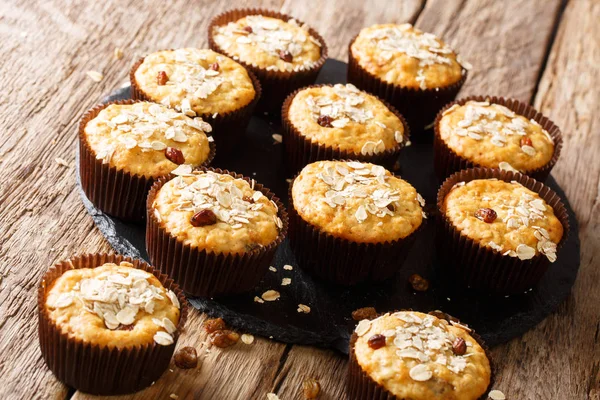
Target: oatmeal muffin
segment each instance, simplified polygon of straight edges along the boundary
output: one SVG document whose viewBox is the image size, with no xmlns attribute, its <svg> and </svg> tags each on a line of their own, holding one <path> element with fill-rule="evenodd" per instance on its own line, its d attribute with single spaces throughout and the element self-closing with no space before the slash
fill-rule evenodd
<svg viewBox="0 0 600 400">
<path fill-rule="evenodd" d="M 359 90 L 352 84 L 336 84 L 334 85 L 318 85 L 298 90 L 287 98 L 282 109 L 283 138 L 286 149 L 286 162 L 290 170 L 295 173 L 308 163 L 328 159 L 353 159 L 381 164 L 391 168 L 397 160 L 400 150 L 408 141 L 408 129 L 401 115 L 374 96 Z"/>
<path fill-rule="evenodd" d="M 213 170 L 186 171 L 182 170 L 176 171 L 179 176 L 171 180 L 161 179 L 152 188 L 148 200 L 147 249 L 151 260 L 163 271 L 169 274 L 186 292 L 200 296 L 212 296 L 243 292 L 253 288 L 266 271 L 277 247 L 282 242 L 287 230 L 287 215 L 278 199 L 267 189 L 254 181 L 227 171 Z"/>
<path fill-rule="evenodd" d="M 480 339 L 466 326 L 453 320 L 440 319 L 433 315 L 410 311 L 404 311 L 385 314 L 373 320 L 361 320 L 351 338 L 348 383 L 349 398 L 355 400 L 365 400 L 374 398 L 391 400 L 400 399 L 423 400 L 445 399 L 476 400 L 483 398 L 490 385 L 492 374 L 490 362 L 485 349 L 480 343 Z"/>
<path fill-rule="evenodd" d="M 549 264 L 556 261 L 558 248 L 565 238 L 568 230 L 568 215 L 558 196 L 548 188 L 531 178 L 517 173 L 486 169 L 469 169 L 451 176 L 442 186 L 438 194 L 440 248 L 447 267 L 458 280 L 464 280 L 470 287 L 501 292 L 519 292 L 527 289 L 539 281 Z"/>
<path fill-rule="evenodd" d="M 39 287 L 38 301 L 40 346 L 46 363 L 60 380 L 77 389 L 88 393 L 109 395 L 135 392 L 147 386 L 160 377 L 168 365 L 187 314 L 184 297 L 178 287 L 164 275 L 160 275 L 145 263 L 113 255 L 95 254 L 76 258 L 57 264 L 46 273 Z M 127 370 L 125 374 L 114 374 L 114 370 Z"/>
<path fill-rule="evenodd" d="M 434 143 L 435 155 L 434 161 L 437 175 L 441 180 L 461 169 L 477 166 L 481 167 L 498 168 L 521 172 L 544 181 L 558 158 L 562 141 L 559 129 L 554 124 L 531 107 L 515 100 L 493 97 L 474 96 L 450 104 L 443 109 L 436 119 Z"/>
<path fill-rule="evenodd" d="M 424 200 L 410 184 L 394 176 L 381 166 L 353 161 L 321 161 L 305 166 L 290 187 L 290 240 L 300 266 L 323 279 L 349 286 L 365 280 L 385 280 L 398 270 L 413 242 L 425 216 L 423 210 Z"/>
<path fill-rule="evenodd" d="M 351 43 L 349 49 L 348 81 L 359 88 L 374 94 L 386 100 L 406 117 L 413 132 L 422 132 L 426 126 L 432 123 L 439 109 L 454 98 L 466 79 L 468 63 L 462 61 L 455 51 L 435 35 L 421 31 L 410 24 L 381 24 L 362 29 Z M 415 139 L 420 138 L 415 133 Z"/>
<path fill-rule="evenodd" d="M 172 170 L 183 164 L 193 167 L 207 166 L 216 153 L 212 137 L 207 135 L 212 129 L 210 125 L 197 116 L 193 118 L 162 105 L 148 102 L 122 101 L 98 105 L 85 114 L 80 124 L 79 140 L 80 144 L 80 175 L 83 189 L 88 197 L 96 207 L 109 214 L 120 218 L 132 220 L 142 220 L 145 214 L 145 202 L 147 193 L 154 180 L 162 176 L 168 176 Z"/>
<path fill-rule="evenodd" d="M 208 32 L 210 48 L 228 56 L 239 62 L 255 74 L 260 81 L 264 91 L 263 99 L 259 105 L 261 110 L 278 113 L 286 96 L 298 88 L 313 84 L 327 56 L 327 48 L 321 36 L 304 24 L 287 15 L 265 10 L 247 9 L 234 9 L 219 15 L 212 20 Z"/>
<path fill-rule="evenodd" d="M 151 101 L 165 105 L 192 117 L 201 117 L 212 125 L 215 139 L 220 147 L 229 152 L 244 132 L 260 95 L 260 86 L 254 77 L 242 65 L 223 55 L 207 49 L 184 48 L 173 50 L 164 50 L 152 53 L 141 59 L 133 66 L 130 75 L 133 98 Z"/>
</svg>

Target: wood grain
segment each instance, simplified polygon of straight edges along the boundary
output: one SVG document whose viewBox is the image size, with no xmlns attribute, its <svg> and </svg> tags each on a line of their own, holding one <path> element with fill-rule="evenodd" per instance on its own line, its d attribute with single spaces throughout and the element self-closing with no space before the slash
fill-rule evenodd
<svg viewBox="0 0 600 400">
<path fill-rule="evenodd" d="M 110 250 L 80 203 L 75 187 L 74 170 L 54 162 L 60 156 L 73 166 L 76 126 L 81 114 L 107 92 L 127 80 L 128 68 L 139 55 L 160 48 L 206 45 L 205 29 L 210 17 L 229 7 L 225 2 L 204 1 L 136 2 L 114 0 L 78 4 L 63 0 L 41 2 L 8 0 L 0 3 L 0 74 L 3 78 L 3 89 L 0 93 L 0 164 L 3 174 L 0 185 L 0 398 L 66 398 L 71 394 L 45 367 L 37 346 L 35 296 L 38 279 L 51 263 L 74 254 Z M 333 58 L 345 59 L 348 42 L 361 27 L 378 22 L 414 21 L 421 28 L 441 35 L 475 66 L 461 94 L 503 94 L 527 101 L 534 97 L 536 106 L 560 125 L 565 135 L 565 147 L 554 174 L 567 193 L 581 223 L 582 263 L 580 275 L 570 299 L 552 316 L 522 338 L 493 349 L 498 370 L 496 386 L 511 399 L 600 399 L 600 362 L 599 271 L 593 266 L 599 255 L 598 207 L 600 166 L 595 154 L 600 147 L 597 89 L 600 83 L 600 4 L 594 0 L 570 0 L 561 19 L 561 1 L 430 0 L 425 4 L 418 0 L 404 1 L 393 6 L 388 2 L 267 0 L 263 1 L 235 1 L 235 6 L 267 7 L 289 13 L 310 24 L 325 37 Z M 168 398 L 173 393 L 181 399 L 265 399 L 268 392 L 275 392 L 284 400 L 301 398 L 302 381 L 310 376 L 321 381 L 323 399 L 344 399 L 346 360 L 333 351 L 282 344 L 258 337 L 252 345 L 239 344 L 229 349 L 208 349 L 207 337 L 200 326 L 205 317 L 193 311 L 179 346 L 193 345 L 202 356 L 201 367 L 188 371 L 172 368 L 153 386 L 137 394 L 116 399 Z M 100 83 L 93 82 L 84 73 L 96 69 L 105 75 Z M 125 50 L 122 60 L 112 57 L 115 46 Z M 75 392 L 74 399 L 97 398 Z M 553 44 L 553 31 L 561 22 Z"/>
</svg>

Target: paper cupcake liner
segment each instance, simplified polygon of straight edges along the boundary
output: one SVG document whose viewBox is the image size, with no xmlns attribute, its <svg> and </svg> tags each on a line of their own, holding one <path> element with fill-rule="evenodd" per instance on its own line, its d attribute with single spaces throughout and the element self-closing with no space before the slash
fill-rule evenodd
<svg viewBox="0 0 600 400">
<path fill-rule="evenodd" d="M 99 209 L 109 215 L 130 221 L 142 221 L 145 217 L 145 205 L 147 194 L 155 178 L 130 173 L 117 168 L 96 158 L 96 154 L 86 139 L 85 130 L 86 125 L 104 109 L 112 104 L 133 104 L 137 102 L 133 100 L 123 100 L 98 105 L 86 112 L 79 125 L 79 166 L 81 185 L 88 199 Z M 215 155 L 216 149 L 214 143 L 209 143 L 210 149 L 208 157 L 201 166 L 209 166 Z"/>
<path fill-rule="evenodd" d="M 209 48 L 219 53 L 226 55 L 241 64 L 258 77 L 263 89 L 263 96 L 258 106 L 258 110 L 278 114 L 281 110 L 281 105 L 287 96 L 296 89 L 313 84 L 327 58 L 328 52 L 327 46 L 323 38 L 312 27 L 307 30 L 321 45 L 321 57 L 310 68 L 298 71 L 276 71 L 268 70 L 253 63 L 244 62 L 218 45 L 214 39 L 214 28 L 236 21 L 248 15 L 261 15 L 287 21 L 291 19 L 295 19 L 299 25 L 304 25 L 304 23 L 286 14 L 264 9 L 244 8 L 242 9 L 233 9 L 220 14 L 213 18 L 208 27 L 208 34 Z"/>
<path fill-rule="evenodd" d="M 349 286 L 369 281 L 376 282 L 381 282 L 395 275 L 402 266 L 416 238 L 422 230 L 427 221 L 423 220 L 420 226 L 406 238 L 378 243 L 361 243 L 334 236 L 305 221 L 298 213 L 295 208 L 292 196 L 292 186 L 296 176 L 290 185 L 288 190 L 290 227 L 289 234 L 290 244 L 300 267 L 315 276 L 326 281 L 345 286 Z"/>
<path fill-rule="evenodd" d="M 462 234 L 451 222 L 443 210 L 444 200 L 454 185 L 460 182 L 467 182 L 477 179 L 496 179 L 508 182 L 515 181 L 536 193 L 554 210 L 555 215 L 563 226 L 563 236 L 558 244 L 558 251 L 565 242 L 569 233 L 569 219 L 568 212 L 559 196 L 547 186 L 526 175 L 495 169 L 476 168 L 461 171 L 452 175 L 443 183 L 438 192 L 437 197 L 436 239 L 439 258 L 442 270 L 449 279 L 478 291 L 500 295 L 505 295 L 523 292 L 538 283 L 551 263 L 544 254 L 539 254 L 528 260 L 521 260 L 517 257 L 503 256 L 502 253 L 484 246 Z"/>
<path fill-rule="evenodd" d="M 426 127 L 433 122 L 438 111 L 446 104 L 454 99 L 466 80 L 468 73 L 463 67 L 461 79 L 452 85 L 438 88 L 418 89 L 401 86 L 386 82 L 361 67 L 353 55 L 351 48 L 357 36 L 351 40 L 348 50 L 349 58 L 347 80 L 359 88 L 384 99 L 397 109 L 407 120 L 413 134 L 412 141 L 416 143 L 431 142 L 431 134 L 424 132 Z"/>
<path fill-rule="evenodd" d="M 160 188 L 170 179 L 165 177 L 156 181 L 149 193 L 147 203 L 148 210 L 147 215 L 146 248 L 151 261 L 156 267 L 173 278 L 185 292 L 195 296 L 210 297 L 242 293 L 252 290 L 260 281 L 267 271 L 277 248 L 285 238 L 288 228 L 288 217 L 283 205 L 280 201 L 269 189 L 258 183 L 254 182 L 254 189 L 262 192 L 266 197 L 274 202 L 278 209 L 278 216 L 284 224 L 278 236 L 271 244 L 242 254 L 230 253 L 215 253 L 185 244 L 166 231 L 158 220 L 152 210 L 152 205 Z M 230 171 L 211 168 L 201 168 L 202 171 L 210 171 L 221 174 L 227 174 L 239 179 L 244 179 L 252 185 L 253 180 Z"/>
<path fill-rule="evenodd" d="M 392 170 L 399 156 L 401 150 L 405 145 L 406 141 L 410 139 L 410 129 L 403 116 L 392 106 L 383 100 L 379 99 L 402 123 L 404 128 L 404 141 L 392 149 L 388 149 L 380 153 L 368 155 L 357 153 L 318 143 L 303 135 L 293 124 L 289 118 L 289 108 L 294 97 L 302 90 L 313 87 L 334 86 L 331 84 L 324 85 L 320 84 L 296 90 L 288 96 L 283 104 L 281 114 L 282 114 L 283 142 L 286 153 L 285 161 L 289 172 L 295 174 L 308 164 L 314 162 L 323 160 L 350 159 L 381 165 L 387 169 Z"/>
<path fill-rule="evenodd" d="M 522 171 L 522 173 L 530 176 L 539 181 L 543 182 L 546 180 L 559 157 L 563 142 L 561 130 L 553 122 L 529 105 L 514 99 L 492 96 L 471 96 L 449 103 L 440 110 L 434 122 L 434 167 L 437 177 L 441 181 L 455 172 L 465 169 L 484 166 L 475 163 L 459 155 L 447 145 L 445 141 L 440 137 L 439 125 L 445 111 L 456 104 L 463 106 L 467 101 L 486 101 L 504 106 L 516 113 L 528 119 L 532 119 L 541 125 L 550 135 L 554 142 L 554 153 L 550 161 L 545 165 L 539 168 L 530 170 Z"/>
<path fill-rule="evenodd" d="M 159 378 L 168 366 L 180 334 L 187 318 L 187 302 L 181 290 L 174 282 L 165 275 L 160 273 L 144 262 L 119 255 L 109 254 L 89 254 L 62 261 L 50 268 L 41 280 L 38 290 L 38 313 L 39 317 L 38 332 L 41 353 L 48 367 L 60 381 L 78 390 L 95 395 L 111 395 L 132 393 L 150 385 Z M 62 331 L 51 319 L 45 305 L 47 291 L 62 274 L 71 269 L 94 268 L 109 262 L 118 264 L 122 261 L 131 262 L 135 267 L 153 274 L 167 290 L 172 290 L 177 296 L 181 305 L 180 317 L 174 337 L 174 343 L 168 346 L 163 346 L 153 343 L 127 348 L 108 347 L 87 342 Z"/>
<path fill-rule="evenodd" d="M 201 118 L 206 122 L 210 124 L 212 128 L 211 134 L 215 141 L 216 145 L 219 149 L 219 159 L 231 153 L 239 143 L 245 133 L 251 117 L 262 95 L 262 90 L 260 82 L 251 71 L 247 71 L 255 90 L 255 97 L 251 102 L 240 108 L 226 113 L 201 114 L 196 116 Z M 130 75 L 131 95 L 133 99 L 140 100 L 160 102 L 148 95 L 139 86 L 135 78 L 135 73 L 144 60 L 142 56 L 133 66 L 130 71 Z"/>
<path fill-rule="evenodd" d="M 363 371 L 359 364 L 355 354 L 355 344 L 358 338 L 357 333 L 352 333 L 350 340 L 349 351 L 349 361 L 347 377 L 347 392 L 349 400 L 413 400 L 408 398 L 400 398 L 392 394 L 381 385 L 371 378 L 367 373 Z M 484 350 L 490 364 L 491 375 L 490 382 L 486 391 L 478 400 L 484 400 L 488 399 L 488 392 L 492 389 L 495 379 L 495 369 L 489 348 L 475 331 L 471 330 L 470 335 Z M 446 320 L 450 320 L 461 323 L 459 320 L 446 314 Z M 439 313 L 433 314 L 437 316 Z"/>
</svg>

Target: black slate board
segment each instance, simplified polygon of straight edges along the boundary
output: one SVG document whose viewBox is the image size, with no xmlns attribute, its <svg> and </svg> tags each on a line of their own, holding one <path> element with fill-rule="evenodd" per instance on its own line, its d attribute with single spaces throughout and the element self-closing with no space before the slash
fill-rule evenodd
<svg viewBox="0 0 600 400">
<path fill-rule="evenodd" d="M 551 176 L 546 183 L 561 195 L 570 213 L 571 234 L 540 284 L 526 293 L 505 298 L 489 298 L 452 287 L 443 277 L 436 276 L 433 265 L 438 262 L 435 258 L 433 221 L 429 221 L 396 279 L 381 285 L 370 285 L 348 289 L 333 286 L 313 279 L 299 268 L 286 240 L 278 251 L 272 264 L 278 272 L 269 272 L 253 293 L 217 299 L 190 298 L 191 305 L 212 316 L 221 316 L 232 326 L 242 331 L 273 338 L 282 342 L 332 347 L 347 354 L 350 334 L 355 323 L 351 318 L 351 312 L 359 307 L 374 306 L 379 312 L 407 308 L 423 311 L 440 309 L 463 320 L 474 328 L 491 347 L 521 335 L 544 319 L 567 297 L 575 280 L 580 262 L 580 247 L 577 222 L 564 193 Z M 281 132 L 278 121 L 265 115 L 258 115 L 252 118 L 239 152 L 225 160 L 220 156 L 214 166 L 226 168 L 256 179 L 271 189 L 286 202 L 288 184 L 283 166 L 283 146 L 274 142 L 272 134 Z M 99 229 L 118 253 L 148 260 L 145 248 L 145 227 L 120 221 L 101 212 L 92 205 L 83 192 L 77 175 L 78 184 L 83 203 Z M 403 150 L 400 175 L 414 185 L 427 201 L 429 211 L 433 210 L 438 184 L 433 172 L 431 144 L 415 144 Z M 346 63 L 329 59 L 318 78 L 318 83 L 332 83 L 345 82 Z M 406 282 L 411 273 L 418 273 L 431 279 L 431 289 L 424 293 L 414 292 Z M 281 297 L 277 302 L 255 303 L 253 298 L 269 289 L 279 290 Z M 102 102 L 130 98 L 129 86 L 113 92 Z M 297 313 L 298 304 L 310 305 L 312 311 L 308 314 Z M 289 277 L 293 282 L 287 286 L 280 286 L 283 277 Z M 294 266 L 292 271 L 282 270 L 285 263 Z"/>
</svg>

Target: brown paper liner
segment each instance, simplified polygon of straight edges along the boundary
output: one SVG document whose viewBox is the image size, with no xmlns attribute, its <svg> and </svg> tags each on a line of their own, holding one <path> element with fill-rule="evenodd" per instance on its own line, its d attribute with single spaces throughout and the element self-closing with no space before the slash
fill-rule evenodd
<svg viewBox="0 0 600 400">
<path fill-rule="evenodd" d="M 150 385 L 159 378 L 168 366 L 179 336 L 187 318 L 187 302 L 180 288 L 170 279 L 142 261 L 114 254 L 88 254 L 57 263 L 46 272 L 38 288 L 38 313 L 39 317 L 38 332 L 41 353 L 47 365 L 57 378 L 69 386 L 84 392 L 97 395 L 111 395 L 131 393 L 142 389 Z M 51 319 L 45 306 L 47 291 L 62 274 L 71 269 L 94 268 L 109 262 L 118 264 L 122 261 L 131 262 L 135 267 L 153 274 L 167 290 L 173 290 L 181 304 L 180 317 L 174 337 L 174 343 L 168 346 L 163 346 L 153 343 L 127 348 L 108 347 L 84 341 L 64 332 Z"/>
<path fill-rule="evenodd" d="M 79 168 L 82 187 L 88 198 L 97 208 L 110 215 L 127 221 L 142 221 L 145 217 L 145 205 L 147 193 L 154 182 L 154 178 L 130 173 L 117 168 L 96 158 L 96 154 L 86 139 L 85 130 L 87 123 L 97 116 L 102 110 L 112 104 L 132 104 L 138 102 L 133 100 L 123 100 L 98 105 L 86 112 L 79 125 Z M 208 157 L 201 166 L 209 166 L 214 157 L 216 150 L 214 143 L 209 143 L 210 149 Z"/>
<path fill-rule="evenodd" d="M 321 45 L 321 55 L 319 59 L 311 68 L 299 71 L 271 71 L 252 63 L 244 62 L 218 45 L 214 39 L 214 28 L 236 21 L 248 15 L 261 15 L 287 21 L 294 18 L 301 25 L 305 24 L 289 15 L 264 9 L 245 8 L 230 10 L 218 15 L 212 19 L 208 27 L 208 34 L 209 48 L 219 53 L 224 54 L 235 60 L 257 76 L 262 86 L 264 94 L 258 106 L 258 110 L 278 114 L 281 110 L 281 105 L 287 96 L 296 89 L 313 84 L 316 80 L 319 73 L 328 56 L 327 46 L 323 38 L 311 27 L 308 31 Z"/>
<path fill-rule="evenodd" d="M 201 118 L 206 122 L 210 124 L 212 128 L 211 134 L 219 150 L 219 157 L 225 156 L 233 151 L 243 137 L 251 117 L 262 95 L 262 90 L 260 82 L 251 71 L 247 71 L 255 90 L 255 97 L 251 102 L 240 108 L 226 113 L 208 114 L 201 114 L 196 116 Z M 131 95 L 133 99 L 149 101 L 160 103 L 145 93 L 139 86 L 135 78 L 135 73 L 144 60 L 142 56 L 133 66 L 130 71 L 130 75 Z"/>
<path fill-rule="evenodd" d="M 173 278 L 182 288 L 185 292 L 195 296 L 210 297 L 240 293 L 252 290 L 259 282 L 267 271 L 277 248 L 285 238 L 288 228 L 288 217 L 283 205 L 277 197 L 267 188 L 260 184 L 255 182 L 254 189 L 262 192 L 266 197 L 274 202 L 278 209 L 278 216 L 284 224 L 278 236 L 271 244 L 242 254 L 230 253 L 215 253 L 185 244 L 166 231 L 154 214 L 152 205 L 160 188 L 171 178 L 164 177 L 156 181 L 149 193 L 147 203 L 147 209 L 146 248 L 151 261 L 156 267 Z M 210 171 L 222 174 L 227 174 L 239 179 L 243 179 L 252 184 L 253 180 L 230 171 L 211 168 L 201 168 L 200 171 Z"/>
<path fill-rule="evenodd" d="M 359 88 L 386 100 L 400 112 L 406 119 L 413 133 L 413 142 L 431 142 L 431 135 L 424 132 L 425 128 L 434 121 L 436 115 L 443 106 L 454 99 L 467 78 L 468 72 L 463 67 L 461 79 L 455 83 L 446 87 L 422 89 L 406 87 L 386 82 L 361 67 L 353 55 L 351 48 L 358 35 L 352 39 L 348 48 L 349 58 L 347 80 Z"/>
<path fill-rule="evenodd" d="M 392 149 L 388 149 L 380 153 L 369 155 L 365 155 L 318 143 L 303 135 L 293 124 L 289 118 L 289 108 L 295 96 L 301 91 L 312 87 L 333 86 L 333 84 L 319 84 L 296 90 L 288 96 L 283 104 L 281 114 L 282 114 L 283 142 L 286 153 L 285 161 L 289 172 L 294 174 L 301 170 L 304 166 L 313 162 L 324 160 L 347 159 L 356 160 L 381 165 L 387 169 L 392 170 L 399 156 L 401 150 L 410 138 L 410 129 L 403 116 L 393 107 L 383 100 L 379 99 L 402 123 L 404 128 L 404 141 Z"/>
<path fill-rule="evenodd" d="M 568 212 L 559 196 L 547 186 L 526 175 L 495 169 L 476 168 L 461 171 L 452 175 L 443 183 L 438 192 L 437 197 L 436 239 L 439 258 L 442 262 L 442 271 L 446 273 L 449 279 L 478 291 L 500 295 L 507 295 L 523 292 L 538 283 L 551 263 L 544 254 L 538 254 L 529 260 L 521 260 L 517 257 L 503 256 L 502 253 L 484 246 L 462 234 L 451 222 L 446 216 L 444 210 L 444 200 L 454 185 L 460 182 L 467 182 L 477 179 L 496 179 L 508 182 L 515 181 L 538 194 L 553 210 L 563 227 L 563 235 L 557 247 L 558 251 L 565 242 L 569 233 L 569 219 Z"/>
<path fill-rule="evenodd" d="M 303 220 L 295 208 L 292 195 L 292 187 L 297 175 L 290 184 L 288 189 L 289 205 L 288 212 L 290 220 L 289 238 L 292 249 L 301 268 L 323 280 L 345 286 L 355 285 L 364 282 L 381 282 L 393 276 L 402 266 L 416 238 L 423 229 L 427 221 L 423 220 L 420 226 L 406 238 L 378 243 L 361 243 L 334 236 Z"/>
<path fill-rule="evenodd" d="M 434 122 L 434 167 L 437 177 L 441 181 L 455 172 L 465 169 L 484 166 L 475 163 L 459 155 L 447 145 L 445 141 L 440 137 L 439 125 L 445 111 L 456 104 L 461 106 L 470 101 L 486 101 L 504 106 L 516 113 L 528 119 L 533 119 L 538 123 L 550 134 L 554 141 L 554 154 L 550 161 L 545 165 L 539 168 L 530 170 L 522 171 L 522 173 L 530 176 L 539 181 L 543 182 L 546 180 L 559 157 L 562 146 L 562 135 L 560 130 L 553 122 L 529 105 L 514 99 L 492 96 L 471 96 L 449 103 L 440 110 Z"/>
<path fill-rule="evenodd" d="M 349 361 L 347 377 L 347 392 L 349 400 L 414 400 L 407 398 L 400 398 L 392 394 L 381 385 L 371 378 L 367 373 L 363 371 L 358 362 L 355 353 L 355 344 L 358 338 L 357 333 L 352 333 L 349 349 Z M 484 400 L 488 399 L 488 392 L 492 389 L 495 379 L 495 369 L 489 348 L 475 331 L 471 330 L 470 335 L 484 350 L 490 364 L 491 375 L 490 382 L 486 391 L 478 400 Z M 459 320 L 444 313 L 446 317 L 442 318 L 449 321 L 460 322 Z M 429 314 L 439 317 L 440 312 L 430 312 Z"/>
</svg>

